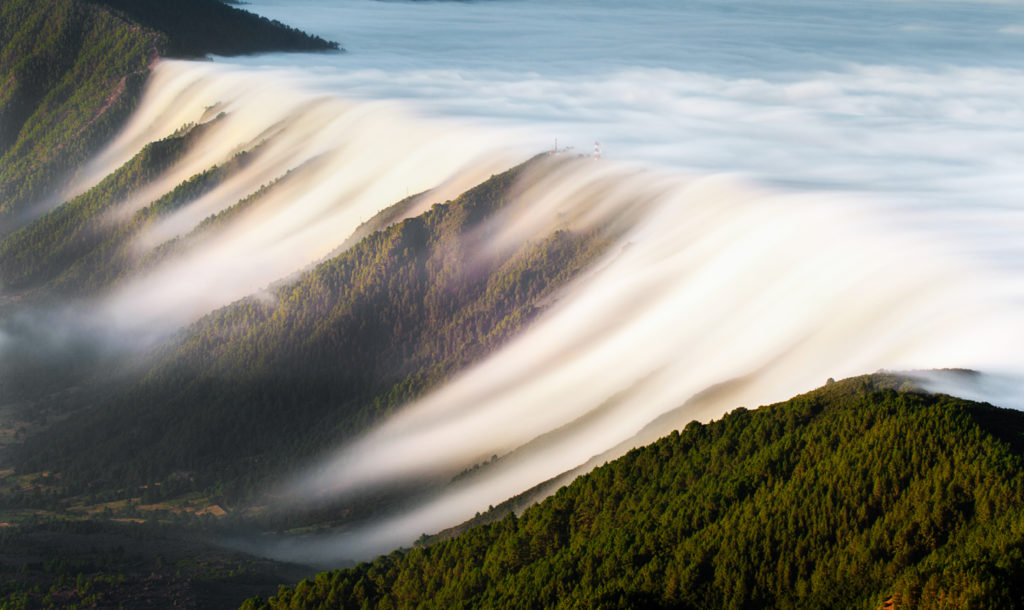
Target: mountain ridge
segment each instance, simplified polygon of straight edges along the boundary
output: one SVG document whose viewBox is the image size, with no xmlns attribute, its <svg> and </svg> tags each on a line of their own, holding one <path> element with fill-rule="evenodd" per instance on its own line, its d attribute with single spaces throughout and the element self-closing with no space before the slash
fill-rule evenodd
<svg viewBox="0 0 1024 610">
<path fill-rule="evenodd" d="M 161 468 L 125 478 L 139 485 L 180 470 L 204 470 L 203 464 L 229 464 L 231 452 L 245 448 L 244 470 L 252 468 L 252 458 L 319 438 L 306 449 L 292 448 L 286 461 L 346 439 L 500 345 L 536 316 L 548 297 L 603 253 L 611 241 L 599 231 L 555 230 L 544 238 L 517 245 L 508 251 L 485 256 L 477 252 L 486 222 L 506 205 L 525 169 L 537 159 L 494 176 L 454 200 L 434 205 L 425 213 L 370 232 L 348 250 L 277 286 L 267 295 L 247 298 L 208 314 L 156 352 L 156 358 L 133 387 L 112 398 L 107 394 L 36 441 L 29 439 L 18 461 L 20 472 L 54 468 L 85 484 L 115 484 L 126 465 L 121 456 L 132 455 L 132 468 L 163 463 Z M 382 211 L 385 222 L 396 214 Z"/>
</svg>

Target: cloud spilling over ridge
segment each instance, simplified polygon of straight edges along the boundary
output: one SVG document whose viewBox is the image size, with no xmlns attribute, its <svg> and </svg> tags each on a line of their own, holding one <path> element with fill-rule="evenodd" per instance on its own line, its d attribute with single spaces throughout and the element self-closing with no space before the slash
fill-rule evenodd
<svg viewBox="0 0 1024 610">
<path fill-rule="evenodd" d="M 204 313 L 261 288 L 326 254 L 376 211 L 397 200 L 456 177 L 464 187 L 559 141 L 587 155 L 598 138 L 606 156 L 661 167 L 703 172 L 728 171 L 782 188 L 840 190 L 868 195 L 876 204 L 906 212 L 894 220 L 940 233 L 964 253 L 1019 268 L 1024 252 L 1017 237 L 1024 216 L 1018 205 L 1024 186 L 1018 163 L 1024 158 L 1024 115 L 1016 98 L 1024 78 L 1020 70 L 947 66 L 922 68 L 847 64 L 836 70 L 768 74 L 762 78 L 643 67 L 577 77 L 553 69 L 532 74 L 497 70 L 381 70 L 354 52 L 344 65 L 320 66 L 309 72 L 291 68 L 294 58 L 267 56 L 222 63 L 165 62 L 159 66 L 141 108 L 120 138 L 82 173 L 73 193 L 96 182 L 150 141 L 168 135 L 186 123 L 217 119 L 194 152 L 145 191 L 118 207 L 128 214 L 192 175 L 243 150 L 259 148 L 246 169 L 143 234 L 136 244 L 140 255 L 170 239 L 186 234 L 204 219 L 299 167 L 308 172 L 299 185 L 280 184 L 228 237 L 121 289 L 99 306 L 106 324 L 158 337 Z M 490 156 L 494 150 L 515 150 L 518 154 Z M 456 195 L 452 189 L 432 201 Z"/>
<path fill-rule="evenodd" d="M 318 75 L 318 87 L 350 98 L 399 100 L 430 116 L 470 118 L 478 124 L 515 126 L 525 132 L 536 149 L 550 147 L 554 138 L 588 155 L 598 139 L 606 157 L 702 172 L 731 171 L 778 187 L 852 190 L 900 203 L 921 206 L 956 206 L 968 194 L 978 206 L 1015 206 L 1024 187 L 1012 161 L 1020 158 L 1024 112 L 1016 100 L 1024 83 L 1024 70 L 948 67 L 930 70 L 898 66 L 849 64 L 835 71 L 802 72 L 785 78 L 735 77 L 676 69 L 627 69 L 590 78 L 557 75 L 428 70 L 388 72 L 354 70 Z"/>
<path fill-rule="evenodd" d="M 322 559 L 362 558 L 466 520 L 478 511 L 600 456 L 611 458 L 693 420 L 713 418 L 738 405 L 755 406 L 788 398 L 825 381 L 884 368 L 899 369 L 957 366 L 1019 373 L 1024 319 L 999 282 L 959 262 L 938 243 L 908 231 L 894 230 L 884 218 L 864 213 L 851 199 L 836 195 L 789 195 L 767 192 L 727 177 L 680 178 L 586 160 L 548 165 L 545 171 L 523 179 L 529 183 L 503 225 L 512 233 L 560 222 L 585 224 L 626 217 L 631 226 L 611 253 L 589 274 L 567 287 L 544 316 L 503 350 L 412 405 L 297 479 L 284 495 L 299 503 L 331 496 L 345 497 L 375 486 L 433 476 L 451 476 L 496 454 L 501 460 L 486 472 L 395 518 L 321 543 Z"/>
<path fill-rule="evenodd" d="M 1019 331 L 1013 305 L 1021 300 L 1020 276 L 971 263 L 971 242 L 940 243 L 939 237 L 976 222 L 1004 256 L 1020 248 L 1009 238 L 1013 209 L 992 214 L 951 204 L 925 217 L 840 194 L 792 195 L 751 186 L 732 176 L 694 176 L 608 161 L 572 160 L 567 153 L 523 180 L 516 203 L 491 222 L 500 230 L 487 247 L 503 248 L 560 228 L 615 224 L 623 236 L 606 260 L 562 293 L 552 310 L 502 352 L 400 414 L 303 478 L 290 491 L 296 500 L 357 493 L 367 487 L 425 476 L 450 476 L 495 454 L 504 458 L 479 477 L 402 516 L 325 545 L 325 557 L 366 556 L 444 527 L 600 455 L 610 457 L 694 418 L 707 419 L 742 403 L 751 406 L 785 398 L 832 378 L 884 368 L 965 366 L 1000 371 L 1015 366 Z M 139 112 L 119 139 L 82 174 L 81 190 L 127 160 L 144 145 L 190 122 L 214 121 L 195 149 L 146 192 L 120 205 L 119 214 L 131 212 L 190 176 L 245 149 L 256 155 L 245 169 L 145 232 L 136 243 L 139 254 L 194 229 L 202 220 L 293 171 L 217 235 L 96 300 L 94 328 L 121 329 L 123 335 L 155 341 L 180 325 L 295 272 L 333 251 L 364 220 L 407 194 L 439 187 L 422 204 L 448 199 L 527 155 L 493 154 L 495 147 L 533 141 L 539 130 L 484 129 L 474 121 L 422 120 L 393 103 L 351 101 L 311 88 L 301 75 L 204 63 L 160 63 Z M 857 68 L 844 78 L 811 78 L 788 84 L 672 72 L 639 71 L 620 75 L 622 87 L 583 87 L 595 105 L 579 128 L 593 129 L 598 109 L 642 115 L 636 128 L 650 147 L 706 155 L 708 165 L 729 166 L 739 159 L 733 145 L 768 174 L 817 155 L 817 141 L 835 139 L 840 152 L 801 173 L 807 181 L 839 187 L 877 171 L 889 192 L 898 178 L 920 193 L 936 171 L 928 165 L 887 164 L 930 148 L 935 164 L 958 158 L 1002 168 L 951 144 L 977 127 L 1012 122 L 1015 115 L 999 101 L 973 103 L 994 75 L 978 72 L 954 93 L 941 77 L 887 68 Z M 863 122 L 833 117 L 882 117 L 893 125 L 909 115 L 911 107 L 932 109 L 948 128 L 938 133 L 865 131 Z M 991 153 L 1006 152 L 1007 139 L 983 132 L 975 140 Z M 663 93 L 644 103 L 626 96 L 630 85 Z M 971 184 L 944 183 L 938 189 L 951 198 Z M 513 99 L 523 91 L 498 84 L 498 99 Z M 578 84 L 553 83 L 538 90 L 544 95 Z M 653 116 L 669 116 L 658 136 Z M 880 160 L 864 161 L 871 150 L 887 151 Z M 708 397 L 707 389 L 725 383 L 731 388 Z M 454 93 L 469 99 L 476 82 Z M 671 157 L 652 164 L 672 167 Z"/>
<path fill-rule="evenodd" d="M 141 191 L 120 204 L 114 214 L 131 214 L 193 175 L 228 160 L 239 151 L 252 150 L 253 162 L 206 194 L 148 228 L 134 243 L 139 257 L 163 243 L 188 234 L 206 218 L 227 209 L 264 186 L 270 186 L 254 205 L 219 231 L 215 239 L 194 242 L 188 251 L 122 284 L 95 304 L 101 323 L 130 334 L 155 340 L 213 309 L 250 294 L 323 258 L 340 245 L 359 225 L 384 208 L 412 194 L 431 190 L 421 206 L 444 200 L 523 159 L 526 155 L 511 136 L 499 139 L 508 146 L 495 146 L 496 137 L 485 131 L 470 131 L 450 121 L 420 121 L 391 103 L 351 102 L 294 85 L 286 74 L 233 69 L 210 63 L 163 61 L 156 68 L 140 108 L 120 136 L 84 170 L 68 195 L 85 190 L 136 154 L 147 143 L 166 137 L 185 125 L 213 121 L 183 160 Z"/>
</svg>

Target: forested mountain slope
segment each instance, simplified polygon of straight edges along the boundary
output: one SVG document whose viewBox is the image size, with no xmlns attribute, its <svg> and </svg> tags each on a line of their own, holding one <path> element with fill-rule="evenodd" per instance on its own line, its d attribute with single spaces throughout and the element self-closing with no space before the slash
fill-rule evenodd
<svg viewBox="0 0 1024 610">
<path fill-rule="evenodd" d="M 33 216 L 32 206 L 57 197 L 75 171 L 115 134 L 137 104 L 152 63 L 162 55 L 200 56 L 210 52 L 225 55 L 263 51 L 337 49 L 337 45 L 213 0 L 164 1 L 148 0 L 87 2 L 83 0 L 5 0 L 0 7 L 0 235 L 23 223 L 24 215 Z"/>
<path fill-rule="evenodd" d="M 491 178 L 450 203 L 436 204 L 424 214 L 370 234 L 347 251 L 268 293 L 246 299 L 205 316 L 162 352 L 141 381 L 112 395 L 100 393 L 88 406 L 35 440 L 29 440 L 19 452 L 18 471 L 55 470 L 71 487 L 108 488 L 159 480 L 177 471 L 209 473 L 214 481 L 253 480 L 263 468 L 280 468 L 361 431 L 394 408 L 489 352 L 529 321 L 553 293 L 603 253 L 611 238 L 596 231 L 558 230 L 541 239 L 498 252 L 485 247 L 496 226 L 487 222 L 505 206 L 525 165 Z"/>
<path fill-rule="evenodd" d="M 176 0 L 172 2 L 161 0 L 88 0 L 96 4 L 112 8 L 145 27 L 168 34 L 168 53 L 173 56 L 234 55 L 269 51 L 313 51 L 339 49 L 338 43 L 324 40 L 283 24 L 229 5 L 221 0 Z"/>
<path fill-rule="evenodd" d="M 323 573 L 267 600 L 250 599 L 245 608 L 554 607 L 632 608 L 637 607 L 739 608 L 788 607 L 878 608 L 891 596 L 897 607 L 1015 608 L 1024 606 L 1024 414 L 944 396 L 920 393 L 896 376 L 878 375 L 844 380 L 782 403 L 749 411 L 741 408 L 706 426 L 694 421 L 683 430 L 599 468 L 529 510 L 432 546 L 393 553 L 352 569 Z"/>
<path fill-rule="evenodd" d="M 64 180 L 112 135 L 136 105 L 150 65 L 165 47 L 167 38 L 157 32 L 140 28 L 101 8 L 73 0 L 38 2 L 34 0 L 7 0 L 0 8 L 0 83 L 0 203 L 0 219 L 26 210 L 27 206 L 58 190 Z"/>
</svg>

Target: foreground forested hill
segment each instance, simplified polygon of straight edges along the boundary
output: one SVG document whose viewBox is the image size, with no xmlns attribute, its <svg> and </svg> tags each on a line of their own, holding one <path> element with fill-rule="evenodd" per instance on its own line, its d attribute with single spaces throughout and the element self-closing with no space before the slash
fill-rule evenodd
<svg viewBox="0 0 1024 610">
<path fill-rule="evenodd" d="M 838 382 L 786 402 L 750 411 L 741 408 L 708 425 L 691 422 L 685 429 L 593 471 L 533 508 L 432 546 L 396 552 L 352 569 L 323 573 L 267 600 L 248 600 L 246 608 L 385 608 L 408 607 L 623 608 L 646 607 L 732 608 L 795 607 L 874 608 L 889 600 L 898 607 L 1016 608 L 1024 606 L 1024 414 L 912 390 L 897 377 L 877 375 Z"/>
<path fill-rule="evenodd" d="M 270 51 L 313 51 L 339 49 L 338 43 L 324 40 L 283 24 L 229 5 L 221 0 L 175 0 L 171 2 L 164 0 L 88 0 L 93 3 L 111 8 L 124 14 L 133 21 L 160 32 L 166 33 L 169 39 L 168 53 L 175 56 L 234 55 Z"/>
</svg>

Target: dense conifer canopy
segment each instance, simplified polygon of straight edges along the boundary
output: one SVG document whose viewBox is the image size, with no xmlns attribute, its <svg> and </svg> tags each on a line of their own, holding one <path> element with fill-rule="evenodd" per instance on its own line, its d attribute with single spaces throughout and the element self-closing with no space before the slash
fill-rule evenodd
<svg viewBox="0 0 1024 610">
<path fill-rule="evenodd" d="M 878 608 L 891 596 L 898 607 L 1016 608 L 1024 603 L 1024 416 L 1018 412 L 916 391 L 896 377 L 878 375 L 845 380 L 782 403 L 751 411 L 741 408 L 708 425 L 697 423 L 585 475 L 538 505 L 432 546 L 393 553 L 352 569 L 323 573 L 267 600 L 249 600 L 246 608 L 396 608 L 400 607 L 611 608 L 662 607 L 711 608 Z"/>
</svg>

